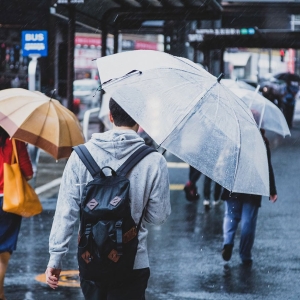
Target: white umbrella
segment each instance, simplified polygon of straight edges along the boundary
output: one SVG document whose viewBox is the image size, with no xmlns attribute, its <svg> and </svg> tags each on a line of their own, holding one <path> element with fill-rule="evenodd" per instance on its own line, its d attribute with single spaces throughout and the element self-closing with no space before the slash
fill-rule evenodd
<svg viewBox="0 0 300 300">
<path fill-rule="evenodd" d="M 284 116 L 280 109 L 274 104 L 269 100 L 256 92 L 239 88 L 239 89 L 235 88 L 231 88 L 231 91 L 244 101 L 246 105 L 250 108 L 254 115 L 254 117 L 259 127 L 268 130 L 272 131 L 283 136 L 291 135 L 288 125 Z"/>
<path fill-rule="evenodd" d="M 162 52 L 141 50 L 125 52 L 101 58 L 97 60 L 100 77 L 104 90 L 110 94 L 143 128 L 155 141 L 159 145 L 171 152 L 229 190 L 235 192 L 265 195 L 269 195 L 269 183 L 268 166 L 265 146 L 261 135 L 254 120 L 251 112 L 245 104 L 228 89 L 219 83 L 216 78 L 199 66 L 188 60 L 179 58 Z"/>
<path fill-rule="evenodd" d="M 237 88 L 249 90 L 253 91 L 257 90 L 254 87 L 249 84 L 246 83 L 246 82 L 230 79 L 222 79 L 222 84 L 229 88 Z"/>
</svg>

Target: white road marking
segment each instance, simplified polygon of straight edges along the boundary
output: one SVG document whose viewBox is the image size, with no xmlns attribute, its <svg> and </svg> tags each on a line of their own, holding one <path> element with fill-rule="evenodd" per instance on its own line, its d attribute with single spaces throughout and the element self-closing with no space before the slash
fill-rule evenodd
<svg viewBox="0 0 300 300">
<path fill-rule="evenodd" d="M 51 189 L 60 185 L 62 178 L 63 177 L 60 177 L 35 189 L 35 192 L 39 195 Z M 190 166 L 186 163 L 182 162 L 168 162 L 167 164 L 168 168 L 187 168 Z M 170 187 L 171 190 L 182 190 L 184 186 L 183 184 L 171 184 Z"/>
<path fill-rule="evenodd" d="M 189 168 L 189 165 L 187 163 L 181 162 L 167 162 L 168 169 L 169 168 Z"/>
<path fill-rule="evenodd" d="M 60 185 L 62 178 L 61 176 L 60 178 L 58 178 L 52 181 L 41 186 L 36 188 L 35 191 L 37 195 L 41 195 L 40 194 L 45 192 L 59 185 Z"/>
</svg>

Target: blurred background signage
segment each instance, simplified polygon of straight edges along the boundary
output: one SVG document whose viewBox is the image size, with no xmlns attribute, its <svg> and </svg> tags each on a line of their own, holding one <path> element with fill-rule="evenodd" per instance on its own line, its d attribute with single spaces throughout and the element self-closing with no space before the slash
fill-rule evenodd
<svg viewBox="0 0 300 300">
<path fill-rule="evenodd" d="M 22 55 L 26 57 L 32 54 L 38 54 L 41 56 L 47 56 L 48 54 L 48 32 L 46 31 L 22 31 Z"/>
<path fill-rule="evenodd" d="M 59 0 L 55 3 L 60 4 L 66 4 L 70 3 L 73 4 L 84 3 L 84 0 L 70 0 L 72 1 L 66 0 Z"/>
<path fill-rule="evenodd" d="M 221 28 L 217 29 L 197 29 L 194 33 L 188 34 L 189 42 L 199 41 L 203 41 L 203 36 L 206 35 L 216 35 L 214 36 L 221 35 L 229 36 L 232 35 L 254 35 L 255 33 L 255 29 L 253 28 L 239 28 L 241 29 L 233 28 Z"/>
</svg>

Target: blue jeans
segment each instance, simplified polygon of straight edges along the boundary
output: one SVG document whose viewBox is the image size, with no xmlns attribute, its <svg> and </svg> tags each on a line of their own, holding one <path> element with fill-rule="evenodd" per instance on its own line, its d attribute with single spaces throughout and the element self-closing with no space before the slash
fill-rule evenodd
<svg viewBox="0 0 300 300">
<path fill-rule="evenodd" d="M 225 213 L 223 223 L 223 235 L 224 241 L 223 245 L 227 244 L 234 245 L 234 239 L 237 228 L 240 221 L 241 221 L 241 233 L 239 251 L 240 257 L 242 261 L 252 260 L 251 251 L 254 242 L 256 226 L 258 211 L 258 206 L 250 202 L 252 201 L 245 201 L 238 199 L 231 198 L 231 199 L 225 201 Z"/>
</svg>

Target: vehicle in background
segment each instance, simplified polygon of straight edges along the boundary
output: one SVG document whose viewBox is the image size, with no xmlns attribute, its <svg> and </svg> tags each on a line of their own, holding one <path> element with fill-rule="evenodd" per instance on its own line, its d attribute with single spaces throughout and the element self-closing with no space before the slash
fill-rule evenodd
<svg viewBox="0 0 300 300">
<path fill-rule="evenodd" d="M 92 79 L 82 79 L 78 80 L 73 81 L 73 98 L 74 112 L 77 116 L 80 121 L 83 119 L 83 116 L 86 110 L 93 108 L 100 107 L 101 103 L 101 94 L 99 90 L 100 83 L 96 80 Z"/>
<path fill-rule="evenodd" d="M 285 92 L 286 82 L 283 80 L 278 79 L 271 74 L 268 74 L 263 77 L 261 77 L 259 81 L 260 89 L 259 89 L 263 96 L 268 99 L 276 105 L 281 109 L 282 107 L 282 103 Z"/>
</svg>

